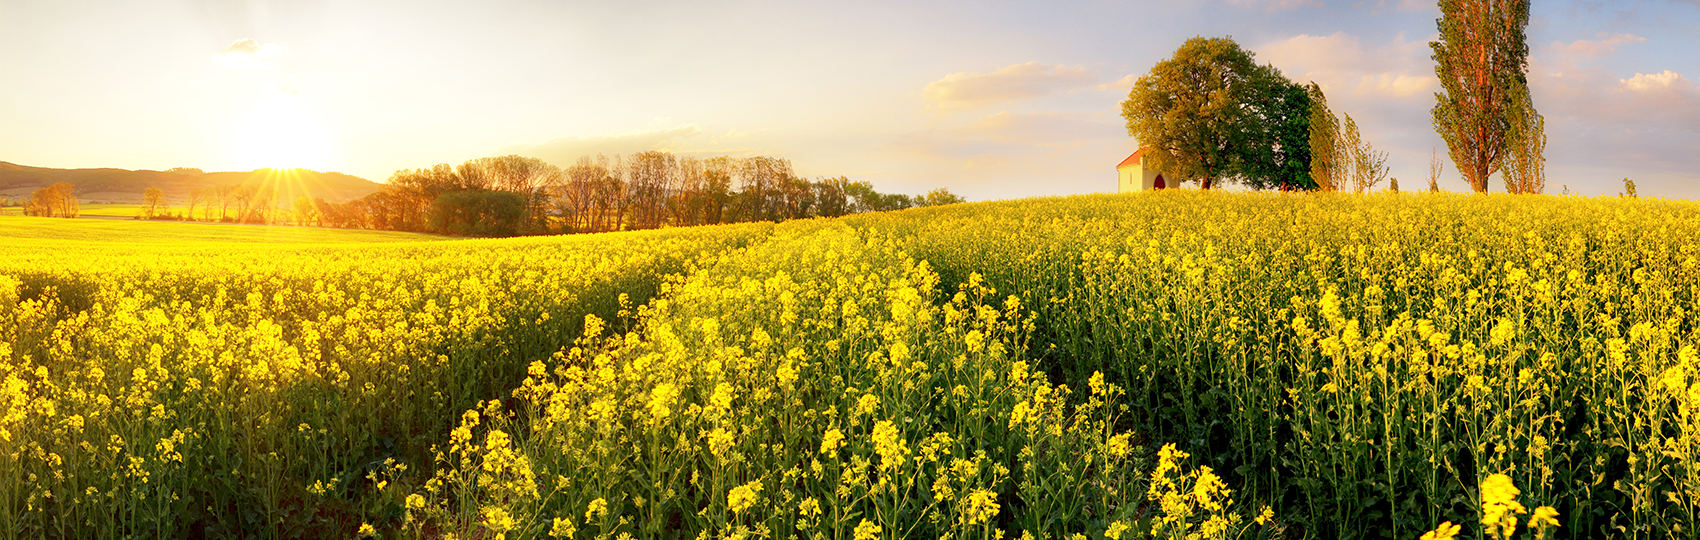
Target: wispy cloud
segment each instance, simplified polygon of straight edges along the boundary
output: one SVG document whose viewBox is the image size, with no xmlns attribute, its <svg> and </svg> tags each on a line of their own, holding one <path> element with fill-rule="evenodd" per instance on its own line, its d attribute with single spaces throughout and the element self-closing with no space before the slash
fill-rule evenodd
<svg viewBox="0 0 1700 540">
<path fill-rule="evenodd" d="M 1035 62 L 1004 66 L 990 73 L 973 73 L 963 72 L 950 74 L 925 86 L 921 95 L 933 106 L 944 109 L 966 109 L 1043 96 L 1058 91 L 1089 85 L 1099 80 L 1099 73 L 1082 67 L 1044 64 Z"/>
<path fill-rule="evenodd" d="M 1609 34 L 1601 32 L 1598 36 L 1602 39 L 1592 40 L 1578 40 L 1568 43 L 1553 43 L 1549 48 L 1561 53 L 1578 57 L 1590 58 L 1610 55 L 1618 52 L 1618 47 L 1625 44 L 1634 43 L 1646 43 L 1646 38 L 1631 34 Z"/>
<path fill-rule="evenodd" d="M 630 155 L 647 151 L 663 151 L 682 155 L 702 157 L 726 155 L 746 157 L 761 153 L 746 146 L 751 133 L 737 129 L 713 132 L 693 124 L 682 124 L 675 127 L 604 136 L 563 137 L 535 144 L 508 144 L 497 149 L 496 154 L 517 154 L 535 157 L 560 166 L 572 165 L 582 156 L 605 155 L 611 157 L 618 155 Z"/>
<path fill-rule="evenodd" d="M 1128 74 L 1120 79 L 1094 86 L 1093 88 L 1097 90 L 1111 90 L 1130 91 L 1139 78 L 1139 74 Z"/>
<path fill-rule="evenodd" d="M 1075 112 L 1017 113 L 1000 111 L 961 124 L 908 133 L 881 148 L 898 161 L 912 160 L 916 167 L 928 171 L 926 178 L 966 193 L 1040 194 L 1053 193 L 1060 187 L 1081 191 L 1097 191 L 1110 182 L 1101 178 L 1113 178 L 1113 165 L 1127 154 L 1130 143 L 1118 119 L 1107 114 Z M 1033 183 L 1032 178 L 1047 178 L 1045 183 Z"/>
<path fill-rule="evenodd" d="M 1385 45 L 1365 46 L 1358 37 L 1341 32 L 1326 36 L 1301 35 L 1256 48 L 1258 60 L 1272 63 L 1283 70 L 1290 78 L 1299 81 L 1316 81 L 1331 97 L 1340 93 L 1369 97 L 1403 99 L 1425 97 L 1439 86 L 1429 59 L 1429 48 L 1426 40 L 1407 41 L 1401 35 Z"/>
<path fill-rule="evenodd" d="M 263 45 L 250 38 L 244 38 L 236 41 L 214 56 L 214 60 L 227 67 L 238 69 L 260 69 L 272 67 L 268 59 L 282 51 L 281 47 L 273 44 L 267 44 Z"/>
</svg>

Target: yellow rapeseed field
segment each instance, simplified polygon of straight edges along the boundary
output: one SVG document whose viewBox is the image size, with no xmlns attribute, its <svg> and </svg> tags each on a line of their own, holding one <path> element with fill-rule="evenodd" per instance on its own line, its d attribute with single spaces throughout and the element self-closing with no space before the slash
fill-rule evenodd
<svg viewBox="0 0 1700 540">
<path fill-rule="evenodd" d="M 0 537 L 759 538 L 1399 538 L 1696 537 L 1700 484 L 1700 368 L 1695 313 L 1700 304 L 1700 205 L 1684 201 L 1418 194 L 1247 194 L 1170 191 L 956 205 L 826 220 L 517 240 L 374 244 L 201 242 L 52 251 L 38 234 L 0 263 L 0 461 L 9 489 L 0 500 Z"/>
<path fill-rule="evenodd" d="M 1314 538 L 1373 537 L 1412 538 L 1442 522 L 1481 524 L 1484 481 L 1499 473 L 1562 516 L 1564 534 L 1589 537 L 1696 538 L 1700 511 L 1700 320 L 1700 203 L 1652 199 L 1440 194 L 1235 194 L 1172 191 L 1133 196 L 1092 196 L 990 203 L 848 218 L 852 225 L 897 238 L 909 255 L 929 261 L 947 283 L 975 272 L 1035 310 L 1034 356 L 1060 380 L 1081 380 L 1098 370 L 1126 389 L 1138 430 L 1154 441 L 1176 441 L 1228 476 L 1242 498 L 1272 505 L 1278 517 Z M 1480 538 L 1493 531 L 1471 528 L 1465 535 Z"/>
<path fill-rule="evenodd" d="M 359 232 L 348 244 L 54 241 L 37 234 L 13 236 L 0 268 L 0 411 L 0 537 L 127 537 L 344 535 L 366 516 L 388 512 L 382 500 L 362 493 L 385 490 L 388 478 L 411 469 L 430 470 L 430 445 L 453 427 L 459 413 L 484 398 L 504 395 L 523 378 L 528 359 L 543 358 L 574 341 L 586 314 L 615 318 L 629 298 L 648 299 L 668 274 L 684 271 L 693 259 L 765 236 L 769 225 L 630 233 L 617 238 L 569 237 L 470 242 L 366 243 Z M 0 235 L 55 225 L 43 218 L 6 218 Z M 191 238 L 219 225 L 145 224 L 174 226 Z"/>
</svg>

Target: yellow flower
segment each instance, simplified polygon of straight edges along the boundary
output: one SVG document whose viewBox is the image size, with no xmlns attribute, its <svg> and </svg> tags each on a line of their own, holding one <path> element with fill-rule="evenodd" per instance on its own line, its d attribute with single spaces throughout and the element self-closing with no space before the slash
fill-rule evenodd
<svg viewBox="0 0 1700 540">
<path fill-rule="evenodd" d="M 803 500 L 799 505 L 799 515 L 805 519 L 817 517 L 823 513 L 818 500 L 812 496 Z"/>
<path fill-rule="evenodd" d="M 740 513 L 754 504 L 759 498 L 759 493 L 763 486 L 760 480 L 756 480 L 740 486 L 734 487 L 730 492 L 727 497 L 729 509 L 735 513 Z"/>
<path fill-rule="evenodd" d="M 1029 420 L 1031 409 L 1027 401 L 1023 401 L 1016 404 L 1012 409 L 1010 415 L 1009 429 L 1016 429 Z"/>
<path fill-rule="evenodd" d="M 663 383 L 656 386 L 652 391 L 647 407 L 653 419 L 659 421 L 664 419 L 672 414 L 671 404 L 679 395 L 678 387 L 670 383 Z"/>
<path fill-rule="evenodd" d="M 736 396 L 735 391 L 732 385 L 724 382 L 718 384 L 712 393 L 709 402 L 709 404 L 712 409 L 721 413 L 726 413 L 730 412 L 732 402 Z"/>
<path fill-rule="evenodd" d="M 1262 525 L 1267 523 L 1274 515 L 1272 508 L 1266 505 L 1265 505 L 1262 510 L 1254 520 L 1257 524 Z"/>
<path fill-rule="evenodd" d="M 878 397 L 871 394 L 865 394 L 858 399 L 857 407 L 857 411 L 862 414 L 871 414 L 875 412 L 880 405 L 880 401 Z"/>
<path fill-rule="evenodd" d="M 854 529 L 853 534 L 853 540 L 877 540 L 882 530 L 880 526 L 864 518 Z"/>
<path fill-rule="evenodd" d="M 990 490 L 978 489 L 968 495 L 967 502 L 967 508 L 964 513 L 964 518 L 967 524 L 971 525 L 988 522 L 999 513 L 1000 506 L 996 501 L 998 497 L 997 493 Z"/>
<path fill-rule="evenodd" d="M 717 457 L 724 457 L 728 450 L 735 442 L 733 434 L 722 428 L 716 428 L 705 436 L 711 453 Z"/>
<path fill-rule="evenodd" d="M 517 526 L 516 520 L 504 509 L 497 507 L 485 508 L 484 515 L 485 519 L 483 525 L 488 528 L 497 535 L 497 539 L 505 536 L 505 532 L 512 530 Z"/>
<path fill-rule="evenodd" d="M 1109 540 L 1119 540 L 1122 534 L 1130 529 L 1130 526 L 1122 521 L 1118 520 L 1111 523 L 1108 527 L 1104 535 Z"/>
<path fill-rule="evenodd" d="M 910 358 L 910 351 L 907 345 L 901 342 L 897 342 L 892 345 L 889 352 L 891 361 L 895 364 L 901 365 L 902 362 Z"/>
<path fill-rule="evenodd" d="M 569 519 L 563 518 L 554 518 L 552 524 L 549 536 L 553 538 L 572 538 L 576 532 L 576 528 Z"/>
<path fill-rule="evenodd" d="M 1107 449 L 1111 456 L 1118 458 L 1126 457 L 1131 452 L 1131 446 L 1129 440 L 1131 433 L 1123 433 L 1111 437 L 1107 445 Z"/>
<path fill-rule="evenodd" d="M 1422 535 L 1419 540 L 1452 540 L 1459 532 L 1462 526 L 1453 524 L 1448 521 L 1440 524 L 1437 528 Z"/>
<path fill-rule="evenodd" d="M 827 430 L 823 436 L 820 449 L 821 454 L 832 454 L 843 445 L 843 434 L 838 428 L 833 428 Z"/>
<path fill-rule="evenodd" d="M 597 515 L 606 515 L 608 511 L 608 506 L 605 498 L 599 498 L 590 502 L 585 513 L 585 519 L 587 523 L 594 520 Z"/>
<path fill-rule="evenodd" d="M 1527 513 L 1527 509 L 1516 500 L 1520 492 L 1506 474 L 1494 474 L 1482 483 L 1480 490 L 1482 509 L 1482 522 L 1488 533 L 1496 537 L 1509 538 L 1514 534 L 1517 526 L 1516 514 Z"/>
<path fill-rule="evenodd" d="M 376 531 L 374 527 L 368 523 L 362 523 L 357 530 L 357 537 L 372 537 L 376 535 Z"/>
<path fill-rule="evenodd" d="M 1547 536 L 1548 528 L 1556 528 L 1560 526 L 1557 520 L 1559 513 L 1553 508 L 1549 506 L 1541 506 L 1536 508 L 1528 523 L 1529 527 L 1537 530 L 1537 539 L 1543 539 Z"/>
<path fill-rule="evenodd" d="M 488 433 L 486 441 L 486 449 L 492 451 L 500 449 L 504 449 L 508 447 L 510 443 L 510 438 L 503 430 L 493 430 Z"/>
<path fill-rule="evenodd" d="M 905 463 L 908 452 L 907 444 L 891 421 L 880 421 L 875 426 L 873 435 L 876 453 L 881 457 L 881 469 L 887 469 L 896 468 Z"/>
<path fill-rule="evenodd" d="M 423 509 L 426 503 L 425 499 L 422 495 L 415 493 L 407 496 L 405 500 L 406 506 L 407 509 L 414 510 Z"/>
</svg>

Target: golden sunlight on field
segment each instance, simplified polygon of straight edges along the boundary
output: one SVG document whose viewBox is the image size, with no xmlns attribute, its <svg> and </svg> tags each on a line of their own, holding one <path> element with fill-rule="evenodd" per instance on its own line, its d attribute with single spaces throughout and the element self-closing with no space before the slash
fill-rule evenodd
<svg viewBox="0 0 1700 540">
<path fill-rule="evenodd" d="M 1684 201 L 1430 194 L 1311 195 L 1162 192 L 954 205 L 838 218 L 541 238 L 352 245 L 342 231 L 315 231 L 300 243 L 224 244 L 210 238 L 101 252 L 95 241 L 0 261 L 0 473 L 14 488 L 0 499 L 0 524 L 27 537 L 172 537 L 192 534 L 414 538 L 751 538 L 1403 538 L 1693 537 L 1700 481 L 1700 330 L 1700 207 Z M 50 227 L 8 240 L 24 247 L 52 242 Z M 153 234 L 221 227 L 183 224 Z"/>
</svg>

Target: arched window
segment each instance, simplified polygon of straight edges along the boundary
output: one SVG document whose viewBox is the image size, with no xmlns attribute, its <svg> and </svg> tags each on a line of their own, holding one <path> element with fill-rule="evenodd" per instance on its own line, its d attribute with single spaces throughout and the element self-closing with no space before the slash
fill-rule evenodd
<svg viewBox="0 0 1700 540">
<path fill-rule="evenodd" d="M 1158 175 L 1155 179 L 1153 189 L 1165 189 L 1166 187 L 1165 179 L 1162 175 Z"/>
</svg>

